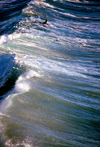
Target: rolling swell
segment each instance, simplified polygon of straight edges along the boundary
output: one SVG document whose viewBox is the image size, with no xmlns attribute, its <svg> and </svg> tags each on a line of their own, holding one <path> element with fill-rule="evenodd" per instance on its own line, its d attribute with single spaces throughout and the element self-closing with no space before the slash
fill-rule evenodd
<svg viewBox="0 0 100 147">
<path fill-rule="evenodd" d="M 66 18 L 75 22 L 76 21 L 77 23 L 77 21 L 81 22 L 85 22 L 100 21 L 100 16 L 99 18 L 100 12 L 100 1 L 84 1 L 84 2 L 80 0 L 81 1 L 76 2 L 78 1 L 74 1 L 73 3 L 73 0 L 65 1 L 52 1 L 54 0 L 49 1 L 47 0 L 48 3 L 54 6 L 55 6 L 57 11 L 61 13 L 56 14 L 58 15 L 57 16 L 59 15 L 62 19 L 64 16 L 64 20 Z M 66 16 L 65 14 L 66 11 Z"/>
<path fill-rule="evenodd" d="M 0 35 L 4 34 L 7 33 L 5 34 L 12 33 L 15 29 L 13 27 L 16 22 L 17 24 L 20 19 L 20 17 L 22 10 L 27 4 L 30 0 L 19 0 L 21 1 L 17 0 L 14 1 L 10 0 L 11 1 L 5 0 L 7 1 L 0 1 Z"/>
</svg>

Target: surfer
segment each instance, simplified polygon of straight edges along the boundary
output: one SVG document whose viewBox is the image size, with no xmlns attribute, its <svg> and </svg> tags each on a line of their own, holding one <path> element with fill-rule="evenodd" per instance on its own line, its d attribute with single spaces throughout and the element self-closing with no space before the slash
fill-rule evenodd
<svg viewBox="0 0 100 147">
<path fill-rule="evenodd" d="M 49 26 L 51 25 L 46 22 L 48 21 L 47 18 L 44 22 L 40 22 L 32 21 L 32 23 L 36 23 L 41 24 L 44 26 Z"/>
</svg>

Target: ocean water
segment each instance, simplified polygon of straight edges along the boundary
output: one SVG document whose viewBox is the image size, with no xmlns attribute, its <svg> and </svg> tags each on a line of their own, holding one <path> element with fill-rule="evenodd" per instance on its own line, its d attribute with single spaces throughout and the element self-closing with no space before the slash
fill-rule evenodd
<svg viewBox="0 0 100 147">
<path fill-rule="evenodd" d="M 0 147 L 100 147 L 100 1 L 78 0 L 8 0 L 2 0 L 0 3 Z M 42 24 L 47 20 L 47 24 Z"/>
</svg>

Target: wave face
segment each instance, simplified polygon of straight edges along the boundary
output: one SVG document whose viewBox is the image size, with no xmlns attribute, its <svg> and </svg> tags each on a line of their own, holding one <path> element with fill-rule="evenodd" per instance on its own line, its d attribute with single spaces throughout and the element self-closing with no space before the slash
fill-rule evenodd
<svg viewBox="0 0 100 147">
<path fill-rule="evenodd" d="M 32 1 L 24 0 L 13 0 L 9 1 L 5 0 L 6 1 L 0 1 L 0 72 L 0 147 L 20 147 L 18 146 L 28 147 L 99 147 L 100 143 L 100 2 L 91 0 L 30 0 Z M 47 18 L 47 24 L 43 23 Z"/>
<path fill-rule="evenodd" d="M 17 64 L 15 62 L 15 55 L 13 54 L 4 54 L 4 53 L 0 55 L 0 98 L 1 100 L 6 97 L 10 94 L 11 94 L 12 90 L 12 88 L 13 90 L 16 82 L 16 81 L 21 73 L 21 71 Z"/>
<path fill-rule="evenodd" d="M 9 91 L 10 86 L 9 88 L 10 85 L 6 83 L 10 83 L 10 81 L 8 80 L 11 75 L 13 67 L 13 56 L 12 56 L 8 54 L 4 54 L 0 56 L 0 96 L 1 96 L 6 93 L 6 90 Z M 6 87 L 3 85 L 8 85 Z"/>
</svg>

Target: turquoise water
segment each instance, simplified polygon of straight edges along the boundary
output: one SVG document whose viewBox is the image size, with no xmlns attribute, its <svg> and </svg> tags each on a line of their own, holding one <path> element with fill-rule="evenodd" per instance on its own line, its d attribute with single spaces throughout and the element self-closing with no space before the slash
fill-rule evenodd
<svg viewBox="0 0 100 147">
<path fill-rule="evenodd" d="M 1 33 L 0 38 L 0 147 L 100 147 L 100 70 L 100 1 L 62 0 L 33 0 L 31 1 L 21 1 L 21 4 L 17 1 L 1 1 L 1 3 L 6 3 L 0 6 L 0 12 L 2 12 L 0 18 Z M 49 25 L 41 24 L 47 19 Z"/>
</svg>

